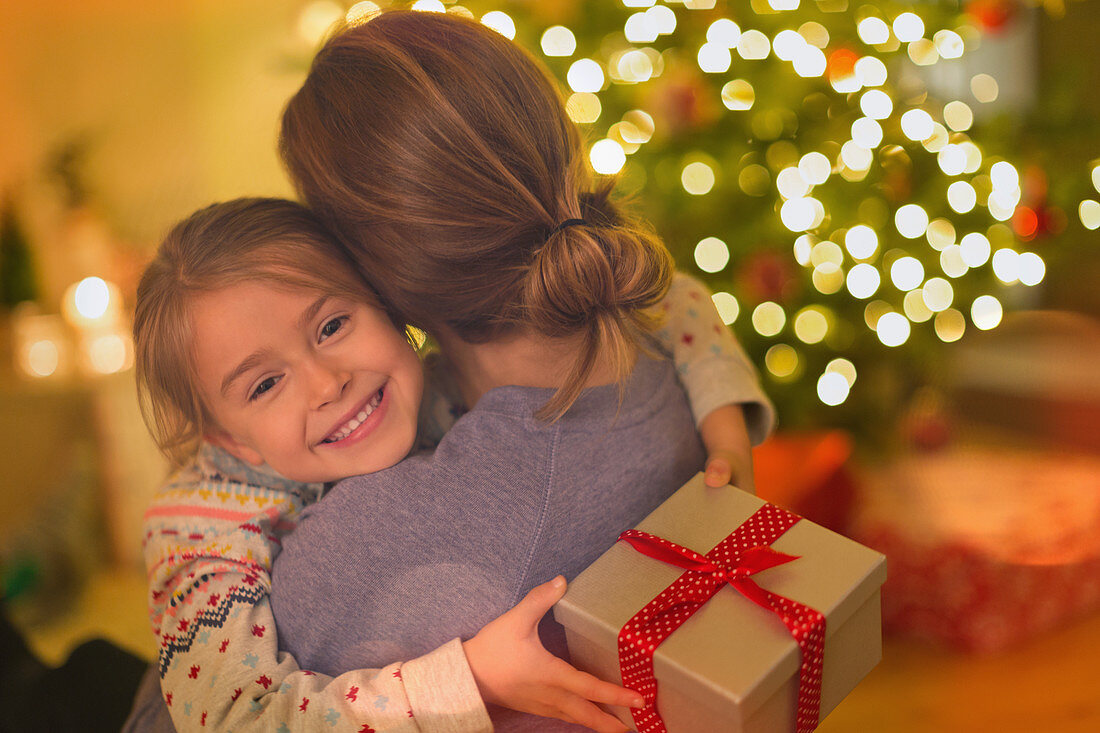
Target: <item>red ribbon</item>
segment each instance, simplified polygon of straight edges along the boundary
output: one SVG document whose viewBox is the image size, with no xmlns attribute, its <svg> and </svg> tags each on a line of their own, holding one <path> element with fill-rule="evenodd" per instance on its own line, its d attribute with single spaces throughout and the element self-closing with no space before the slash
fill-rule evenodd
<svg viewBox="0 0 1100 733">
<path fill-rule="evenodd" d="M 727 583 L 750 600 L 779 616 L 800 647 L 802 656 L 796 717 L 796 733 L 808 733 L 816 728 L 819 722 L 825 619 L 823 614 L 807 606 L 761 588 L 749 576 L 766 569 L 797 559 L 768 547 L 799 520 L 798 516 L 767 503 L 704 556 L 694 551 L 650 534 L 636 530 L 626 530 L 619 537 L 647 556 L 687 570 L 629 620 L 620 631 L 618 641 L 620 668 L 624 685 L 641 693 L 645 701 L 643 708 L 631 709 L 638 733 L 668 733 L 656 706 L 657 683 L 653 673 L 653 656 L 657 647 Z"/>
</svg>

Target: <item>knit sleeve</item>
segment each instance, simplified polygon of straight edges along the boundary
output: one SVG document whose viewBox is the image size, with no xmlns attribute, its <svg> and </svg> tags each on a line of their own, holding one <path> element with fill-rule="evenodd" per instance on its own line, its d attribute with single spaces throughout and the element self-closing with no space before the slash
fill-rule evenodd
<svg viewBox="0 0 1100 733">
<path fill-rule="evenodd" d="M 736 404 L 742 407 L 752 444 L 760 444 L 775 427 L 775 410 L 760 386 L 757 372 L 731 331 L 721 319 L 713 303 L 710 291 L 699 280 L 682 273 L 676 273 L 669 292 L 661 306 L 665 315 L 664 325 L 656 334 L 661 346 L 674 360 L 679 378 L 688 396 L 697 425 L 713 410 L 726 404 Z"/>
<path fill-rule="evenodd" d="M 281 536 L 292 529 L 300 510 L 317 498 L 320 486 L 291 483 L 280 478 L 251 475 L 245 483 L 199 462 L 178 475 L 160 491 L 145 516 L 145 555 L 150 579 L 149 602 L 152 625 L 160 643 L 157 662 L 162 695 L 177 730 L 288 731 L 295 730 L 460 733 L 491 730 L 491 724 L 457 638 L 420 658 L 378 669 L 362 669 L 331 677 L 300 669 L 291 654 L 280 652 L 269 597 L 272 562 L 280 547 Z"/>
</svg>

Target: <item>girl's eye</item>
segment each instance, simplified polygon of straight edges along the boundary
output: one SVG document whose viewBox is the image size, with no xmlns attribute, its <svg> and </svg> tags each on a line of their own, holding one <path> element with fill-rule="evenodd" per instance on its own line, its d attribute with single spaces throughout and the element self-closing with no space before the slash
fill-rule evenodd
<svg viewBox="0 0 1100 733">
<path fill-rule="evenodd" d="M 276 385 L 280 378 L 275 376 L 265 378 L 265 379 L 258 384 L 249 397 L 249 401 L 254 401 L 270 390 Z"/>
<path fill-rule="evenodd" d="M 338 332 L 344 325 L 348 318 L 347 316 L 339 316 L 329 320 L 321 327 L 320 340 L 322 341 Z"/>
</svg>

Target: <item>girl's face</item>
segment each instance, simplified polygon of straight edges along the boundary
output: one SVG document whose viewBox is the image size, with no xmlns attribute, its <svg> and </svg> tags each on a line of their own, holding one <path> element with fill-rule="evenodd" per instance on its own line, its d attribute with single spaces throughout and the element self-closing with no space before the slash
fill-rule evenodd
<svg viewBox="0 0 1100 733">
<path fill-rule="evenodd" d="M 289 479 L 306 482 L 331 481 L 388 468 L 406 456 L 414 443 L 423 384 L 422 367 L 414 351 L 383 312 L 363 302 L 302 289 L 278 288 L 264 282 L 249 282 L 197 295 L 191 303 L 193 356 L 200 395 L 217 427 L 206 437 L 239 458 L 256 466 L 265 463 Z"/>
</svg>

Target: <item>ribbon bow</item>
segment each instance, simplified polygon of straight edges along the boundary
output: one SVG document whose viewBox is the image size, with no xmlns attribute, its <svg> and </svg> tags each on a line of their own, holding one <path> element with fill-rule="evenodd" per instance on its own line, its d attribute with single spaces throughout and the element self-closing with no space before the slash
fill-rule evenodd
<svg viewBox="0 0 1100 733">
<path fill-rule="evenodd" d="M 620 667 L 624 685 L 641 692 L 646 705 L 631 712 L 639 733 L 668 733 L 656 707 L 657 682 L 653 675 L 653 655 L 657 647 L 720 589 L 727 584 L 758 605 L 779 616 L 800 647 L 802 654 L 796 723 L 796 733 L 809 733 L 819 722 L 821 676 L 825 625 L 824 615 L 811 608 L 761 588 L 749 576 L 799 558 L 772 549 L 769 545 L 798 521 L 799 517 L 767 503 L 707 554 L 703 555 L 654 535 L 636 530 L 627 530 L 618 537 L 649 557 L 687 570 L 624 625 L 618 636 Z"/>
</svg>

